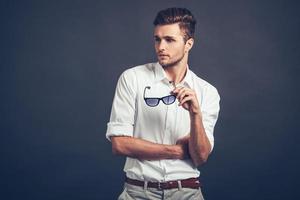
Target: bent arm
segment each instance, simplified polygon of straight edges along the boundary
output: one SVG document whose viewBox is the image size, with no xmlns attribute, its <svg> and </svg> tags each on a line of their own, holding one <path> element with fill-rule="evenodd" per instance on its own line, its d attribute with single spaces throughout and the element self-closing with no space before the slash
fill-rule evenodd
<svg viewBox="0 0 300 200">
<path fill-rule="evenodd" d="M 206 162 L 211 151 L 211 146 L 205 131 L 202 121 L 202 117 L 200 113 L 194 114 L 190 113 L 191 126 L 189 144 L 189 152 L 193 162 L 196 166 L 198 166 Z"/>
<path fill-rule="evenodd" d="M 115 137 L 111 137 L 112 147 L 113 154 L 126 156 L 139 159 L 142 160 L 151 160 L 172 159 L 184 159 L 186 155 L 183 145 L 178 144 L 174 145 L 170 145 L 158 144 L 147 141 L 142 139 L 125 136 L 113 136 Z"/>
</svg>

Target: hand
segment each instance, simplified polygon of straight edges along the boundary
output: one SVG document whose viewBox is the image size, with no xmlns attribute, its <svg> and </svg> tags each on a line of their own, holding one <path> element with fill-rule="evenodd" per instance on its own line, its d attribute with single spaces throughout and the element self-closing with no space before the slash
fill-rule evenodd
<svg viewBox="0 0 300 200">
<path fill-rule="evenodd" d="M 179 139 L 176 141 L 176 145 L 177 145 L 181 148 L 182 154 L 182 155 L 180 159 L 187 159 L 191 158 L 188 150 L 189 149 L 188 146 L 190 136 L 188 135 L 184 137 Z"/>
<path fill-rule="evenodd" d="M 199 105 L 195 91 L 189 88 L 183 87 L 180 87 L 176 88 L 172 91 L 176 96 L 179 102 L 179 106 L 181 106 L 192 114 L 200 114 L 200 109 Z"/>
</svg>

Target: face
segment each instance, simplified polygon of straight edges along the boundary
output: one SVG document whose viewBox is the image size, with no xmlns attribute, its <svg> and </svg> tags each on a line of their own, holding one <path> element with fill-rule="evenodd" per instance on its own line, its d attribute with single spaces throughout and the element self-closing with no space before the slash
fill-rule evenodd
<svg viewBox="0 0 300 200">
<path fill-rule="evenodd" d="M 193 44 L 193 39 L 188 39 L 186 43 L 184 40 L 184 35 L 182 31 L 179 27 L 178 23 L 175 24 L 161 25 L 156 26 L 154 30 L 155 48 L 158 59 L 158 62 L 164 67 L 170 67 L 175 65 L 186 60 L 187 63 L 187 55 Z"/>
</svg>

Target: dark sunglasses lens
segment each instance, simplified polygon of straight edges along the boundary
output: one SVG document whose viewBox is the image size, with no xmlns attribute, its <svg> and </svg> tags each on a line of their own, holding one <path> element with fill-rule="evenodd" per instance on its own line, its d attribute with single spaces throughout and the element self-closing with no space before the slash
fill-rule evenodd
<svg viewBox="0 0 300 200">
<path fill-rule="evenodd" d="M 158 105 L 159 101 L 159 99 L 157 98 L 145 98 L 145 101 L 147 105 L 153 107 Z"/>
<path fill-rule="evenodd" d="M 174 95 L 170 95 L 165 97 L 161 100 L 167 105 L 171 104 L 175 102 L 176 98 Z"/>
</svg>

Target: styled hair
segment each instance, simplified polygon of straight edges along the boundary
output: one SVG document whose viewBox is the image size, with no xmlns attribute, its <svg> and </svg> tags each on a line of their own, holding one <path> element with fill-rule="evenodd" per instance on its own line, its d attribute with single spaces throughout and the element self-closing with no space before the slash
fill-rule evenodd
<svg viewBox="0 0 300 200">
<path fill-rule="evenodd" d="M 169 8 L 159 11 L 153 22 L 154 26 L 161 25 L 165 25 L 170 24 L 179 23 L 179 28 L 184 31 L 184 38 L 185 42 L 189 39 L 194 37 L 195 30 L 196 20 L 192 14 L 189 10 L 185 8 L 181 8 L 173 7 L 174 8 Z"/>
</svg>

